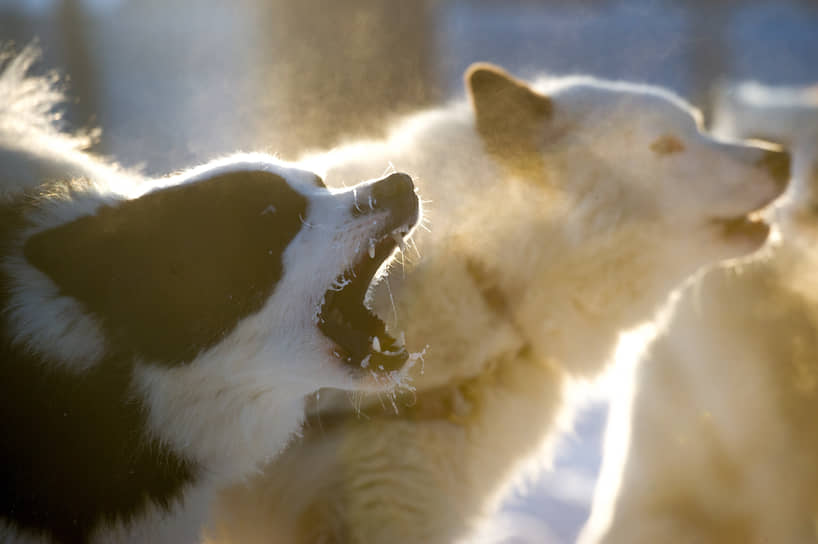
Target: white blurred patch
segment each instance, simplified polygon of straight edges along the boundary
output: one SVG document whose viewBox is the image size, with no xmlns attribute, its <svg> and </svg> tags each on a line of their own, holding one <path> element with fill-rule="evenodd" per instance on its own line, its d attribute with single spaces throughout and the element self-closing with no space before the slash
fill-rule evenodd
<svg viewBox="0 0 818 544">
<path fill-rule="evenodd" d="M 543 517 L 521 512 L 505 511 L 487 520 L 475 534 L 469 538 L 460 540 L 458 544 L 564 544 L 552 530 Z"/>
</svg>

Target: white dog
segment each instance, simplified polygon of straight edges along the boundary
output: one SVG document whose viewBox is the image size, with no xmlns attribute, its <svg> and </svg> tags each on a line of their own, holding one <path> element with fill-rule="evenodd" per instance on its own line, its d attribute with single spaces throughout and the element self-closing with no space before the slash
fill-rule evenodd
<svg viewBox="0 0 818 544">
<path fill-rule="evenodd" d="M 312 427 L 255 481 L 226 492 L 213 529 L 214 540 L 238 542 L 450 543 L 466 534 L 493 506 L 498 493 L 523 460 L 539 450 L 554 428 L 567 379 L 596 376 L 604 366 L 622 331 L 650 318 L 674 286 L 703 265 L 746 254 L 763 245 L 768 227 L 746 215 L 766 205 L 782 191 L 787 177 L 787 154 L 768 149 L 720 142 L 700 132 L 694 109 L 671 93 L 652 87 L 577 77 L 544 80 L 532 87 L 489 65 L 475 65 L 466 75 L 470 101 L 412 116 L 399 125 L 386 141 L 355 144 L 305 159 L 302 164 L 326 174 L 329 185 L 340 185 L 381 171 L 390 163 L 412 174 L 431 201 L 431 232 L 418 231 L 414 239 L 423 260 L 376 289 L 374 304 L 395 330 L 405 329 L 412 350 L 426 349 L 424 372 L 415 376 L 416 394 L 405 399 L 396 412 L 364 400 L 361 418 L 345 397 L 322 392 Z"/>
<path fill-rule="evenodd" d="M 692 543 L 745 544 L 818 542 L 818 304 L 818 108 L 818 89 L 773 89 L 754 84 L 744 84 L 721 93 L 716 112 L 715 130 L 738 137 L 761 137 L 779 141 L 793 148 L 793 179 L 789 190 L 775 210 L 782 238 L 749 262 L 714 269 L 686 287 L 672 310 L 666 327 L 651 345 L 635 370 L 635 398 L 616 401 L 626 406 L 620 418 L 613 419 L 608 434 L 631 437 L 621 451 L 606 451 L 602 481 L 620 481 L 618 488 L 599 488 L 584 542 L 623 543 Z"/>
<path fill-rule="evenodd" d="M 215 162 L 164 179 L 148 180 L 127 174 L 81 151 L 84 141 L 60 133 L 48 116 L 58 99 L 47 82 L 24 75 L 33 54 L 30 50 L 8 64 L 0 79 L 0 150 L 4 162 L 0 208 L 0 538 L 4 543 L 197 543 L 215 488 L 236 481 L 279 452 L 304 420 L 304 398 L 322 387 L 382 391 L 401 383 L 409 355 L 363 304 L 367 287 L 418 219 L 419 205 L 410 176 L 399 173 L 345 190 L 328 190 L 317 175 L 262 155 L 242 155 Z"/>
</svg>

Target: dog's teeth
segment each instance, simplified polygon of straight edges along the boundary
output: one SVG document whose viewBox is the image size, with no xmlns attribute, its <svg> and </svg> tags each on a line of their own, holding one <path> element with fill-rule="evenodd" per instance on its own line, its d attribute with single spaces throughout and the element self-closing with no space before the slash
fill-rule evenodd
<svg viewBox="0 0 818 544">
<path fill-rule="evenodd" d="M 374 351 L 379 352 L 381 351 L 381 348 L 379 339 L 376 335 L 373 339 L 372 346 Z"/>
<path fill-rule="evenodd" d="M 369 247 L 369 257 L 372 259 L 376 258 L 375 257 L 375 245 L 374 240 L 370 240 Z"/>
<path fill-rule="evenodd" d="M 401 233 L 395 232 L 393 234 L 392 232 L 392 237 L 395 242 L 402 252 L 405 250 L 407 246 L 406 242 L 404 238 Z"/>
<path fill-rule="evenodd" d="M 401 348 L 405 347 L 405 332 L 403 331 L 402 330 L 397 340 L 396 347 Z"/>
</svg>

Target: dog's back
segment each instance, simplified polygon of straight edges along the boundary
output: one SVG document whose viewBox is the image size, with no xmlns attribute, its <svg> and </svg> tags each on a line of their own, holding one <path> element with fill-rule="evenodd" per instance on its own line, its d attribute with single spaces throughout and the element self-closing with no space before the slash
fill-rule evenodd
<svg viewBox="0 0 818 544">
<path fill-rule="evenodd" d="M 111 162 L 98 160 L 86 151 L 98 137 L 99 130 L 90 130 L 66 132 L 60 122 L 64 97 L 56 87 L 54 74 L 39 77 L 30 75 L 31 66 L 39 56 L 39 49 L 29 46 L 16 55 L 6 58 L 0 55 L 0 166 L 0 194 L 18 192 L 27 188 L 35 187 L 44 181 L 88 177 L 96 177 L 115 172 L 124 179 L 130 178 L 129 174 Z"/>
</svg>

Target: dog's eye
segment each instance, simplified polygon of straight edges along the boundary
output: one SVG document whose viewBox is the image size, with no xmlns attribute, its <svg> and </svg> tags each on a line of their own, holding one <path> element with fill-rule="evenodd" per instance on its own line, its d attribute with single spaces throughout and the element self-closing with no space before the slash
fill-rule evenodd
<svg viewBox="0 0 818 544">
<path fill-rule="evenodd" d="M 327 188 L 323 180 L 320 176 L 315 175 L 313 180 L 313 184 L 318 187 L 321 188 Z"/>
<path fill-rule="evenodd" d="M 664 134 L 651 143 L 650 148 L 653 152 L 659 155 L 668 155 L 684 151 L 686 146 L 675 136 L 671 134 Z"/>
</svg>

